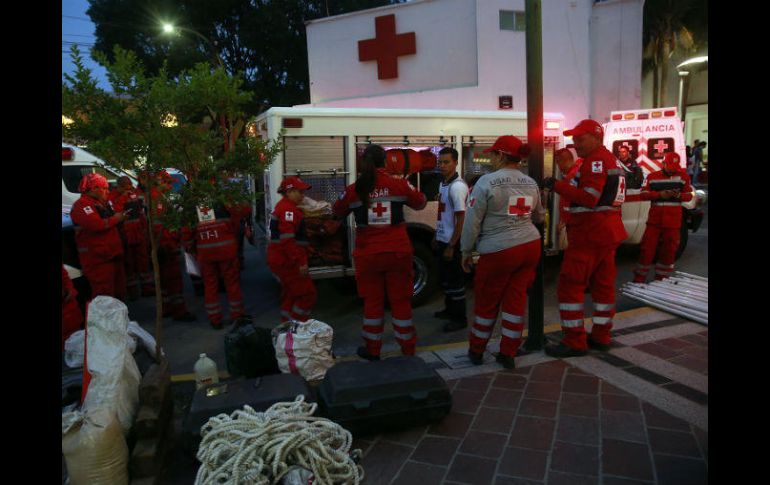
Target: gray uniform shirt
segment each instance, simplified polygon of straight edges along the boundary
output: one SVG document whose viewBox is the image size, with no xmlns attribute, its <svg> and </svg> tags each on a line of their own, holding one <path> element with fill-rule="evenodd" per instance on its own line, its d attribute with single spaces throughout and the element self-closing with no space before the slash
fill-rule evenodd
<svg viewBox="0 0 770 485">
<path fill-rule="evenodd" d="M 470 255 L 475 246 L 478 252 L 482 254 L 497 252 L 541 238 L 533 222 L 539 223 L 544 220 L 545 210 L 542 205 L 538 186 L 534 180 L 517 169 L 503 168 L 479 178 L 470 195 L 461 237 L 461 249 L 464 258 Z"/>
</svg>

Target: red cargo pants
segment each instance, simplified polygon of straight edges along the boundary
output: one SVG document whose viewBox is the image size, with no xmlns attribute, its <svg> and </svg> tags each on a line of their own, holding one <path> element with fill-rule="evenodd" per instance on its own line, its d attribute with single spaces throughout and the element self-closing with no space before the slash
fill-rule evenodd
<svg viewBox="0 0 770 485">
<path fill-rule="evenodd" d="M 469 334 L 469 347 L 472 352 L 483 353 L 492 334 L 498 314 L 501 310 L 501 334 L 500 353 L 507 356 L 514 357 L 521 343 L 524 324 L 523 318 L 526 305 L 527 290 L 534 280 L 537 266 L 541 256 L 540 239 L 501 251 L 481 255 L 477 265 L 474 283 L 475 305 L 475 319 Z"/>
<path fill-rule="evenodd" d="M 592 338 L 597 342 L 608 345 L 611 339 L 612 319 L 615 313 L 615 280 L 616 276 L 615 253 L 618 245 L 609 246 L 586 248 L 569 246 L 565 252 L 558 281 L 557 291 L 562 328 L 564 336 L 563 343 L 569 347 L 581 350 L 587 350 L 586 332 L 583 324 L 585 289 L 590 286 L 594 309 L 593 314 Z"/>
<path fill-rule="evenodd" d="M 635 275 L 634 282 L 641 283 L 645 282 L 655 255 L 657 251 L 658 258 L 655 270 L 655 280 L 661 280 L 671 275 L 673 271 L 676 252 L 680 241 L 680 228 L 663 228 L 657 225 L 648 224 L 642 239 L 638 264 L 635 270 Z M 660 244 L 660 251 L 657 250 Z"/>
<path fill-rule="evenodd" d="M 82 270 L 90 285 L 92 298 L 101 295 L 105 295 L 126 301 L 126 287 L 124 261 L 123 257 L 119 256 L 110 260 L 96 263 L 83 264 Z"/>
<path fill-rule="evenodd" d="M 312 279 L 308 276 L 301 275 L 297 266 L 293 263 L 283 264 L 268 263 L 270 269 L 280 281 L 281 285 L 281 323 L 291 320 L 301 321 L 303 322 L 307 320 L 316 302 L 317 296 L 316 290 Z"/>
<path fill-rule="evenodd" d="M 384 328 L 384 309 L 386 292 L 390 304 L 395 337 L 404 355 L 414 355 L 416 344 L 416 330 L 412 322 L 411 298 L 413 293 L 413 278 L 412 253 L 401 252 L 397 253 L 390 252 L 371 255 L 354 256 L 358 294 L 364 299 L 364 320 L 362 330 L 362 336 L 369 354 L 379 357 L 382 344 L 382 335 Z"/>
<path fill-rule="evenodd" d="M 218 279 L 221 274 L 225 284 L 230 311 L 230 320 L 236 320 L 244 315 L 244 306 L 239 279 L 240 275 L 237 257 L 230 260 L 210 262 L 200 262 L 202 277 L 204 284 L 204 300 L 207 313 L 211 323 L 217 325 L 222 323 L 223 316 L 219 300 L 218 287 Z"/>
</svg>

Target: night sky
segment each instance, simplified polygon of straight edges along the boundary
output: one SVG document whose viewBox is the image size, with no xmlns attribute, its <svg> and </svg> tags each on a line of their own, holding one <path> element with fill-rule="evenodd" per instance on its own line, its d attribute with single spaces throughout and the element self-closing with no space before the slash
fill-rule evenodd
<svg viewBox="0 0 770 485">
<path fill-rule="evenodd" d="M 73 43 L 78 44 L 86 67 L 92 71 L 92 77 L 96 78 L 99 86 L 103 89 L 110 90 L 109 82 L 107 82 L 105 69 L 90 57 L 89 53 L 95 42 L 95 27 L 86 13 L 89 5 L 87 0 L 62 0 L 62 73 L 74 74 L 75 67 L 70 58 L 69 51 Z"/>
</svg>

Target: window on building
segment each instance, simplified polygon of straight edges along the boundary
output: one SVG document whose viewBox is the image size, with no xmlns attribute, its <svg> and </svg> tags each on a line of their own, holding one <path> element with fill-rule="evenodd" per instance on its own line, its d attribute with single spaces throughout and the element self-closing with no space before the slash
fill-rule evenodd
<svg viewBox="0 0 770 485">
<path fill-rule="evenodd" d="M 500 28 L 501 30 L 516 31 L 525 31 L 525 13 L 522 11 L 515 11 L 499 10 Z"/>
</svg>

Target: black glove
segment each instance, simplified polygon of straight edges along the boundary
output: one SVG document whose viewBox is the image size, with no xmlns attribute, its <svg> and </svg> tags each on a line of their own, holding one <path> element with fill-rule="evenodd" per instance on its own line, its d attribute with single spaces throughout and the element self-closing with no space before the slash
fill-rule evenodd
<svg viewBox="0 0 770 485">
<path fill-rule="evenodd" d="M 549 190 L 553 190 L 554 184 L 556 183 L 556 179 L 553 177 L 546 177 L 542 182 L 542 188 Z"/>
</svg>

